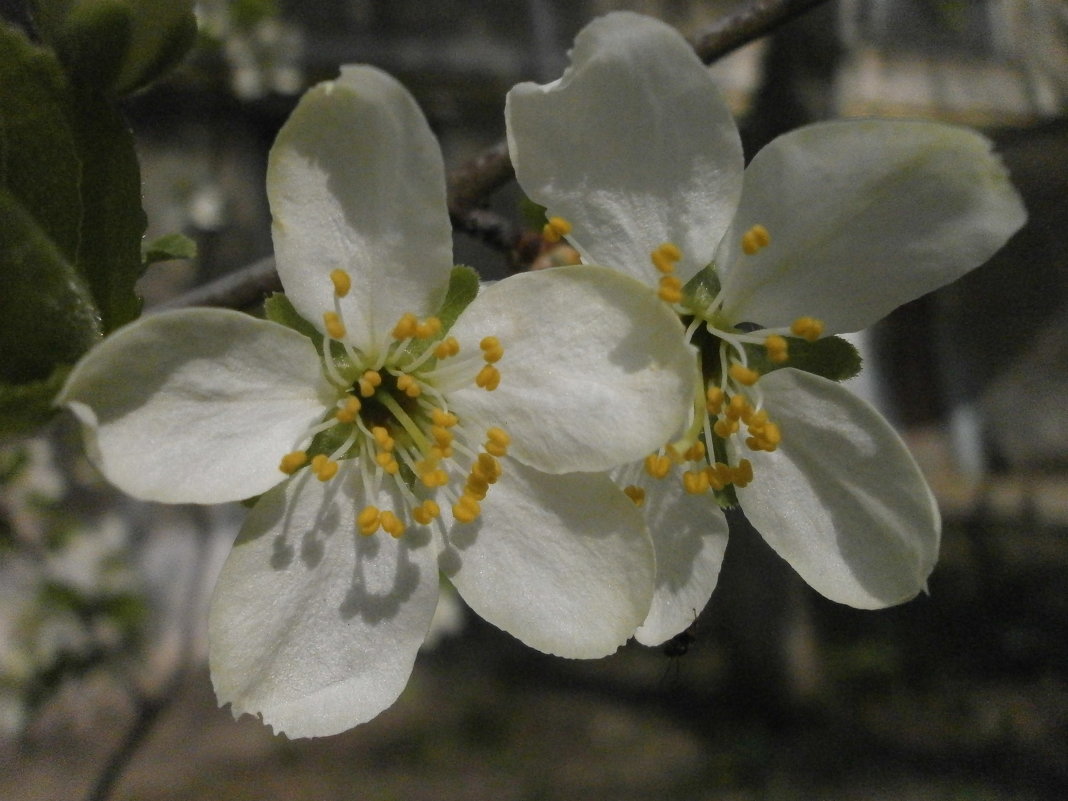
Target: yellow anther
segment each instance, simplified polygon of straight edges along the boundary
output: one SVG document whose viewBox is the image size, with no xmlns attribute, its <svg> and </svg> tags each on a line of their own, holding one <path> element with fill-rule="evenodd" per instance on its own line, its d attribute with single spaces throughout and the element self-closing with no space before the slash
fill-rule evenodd
<svg viewBox="0 0 1068 801">
<path fill-rule="evenodd" d="M 490 391 L 496 389 L 499 385 L 501 377 L 498 369 L 490 364 L 485 364 L 475 378 L 476 385 Z"/>
<path fill-rule="evenodd" d="M 672 465 L 672 460 L 667 456 L 656 454 L 655 453 L 647 456 L 644 461 L 644 467 L 647 473 L 654 478 L 661 479 L 667 476 L 671 469 Z"/>
<path fill-rule="evenodd" d="M 435 347 L 434 352 L 435 358 L 442 359 L 458 354 L 460 348 L 458 342 L 455 338 L 450 336 L 440 342 Z"/>
<path fill-rule="evenodd" d="M 308 460 L 307 452 L 298 450 L 287 454 L 282 457 L 279 468 L 282 472 L 290 475 L 306 464 Z"/>
<path fill-rule="evenodd" d="M 324 326 L 327 334 L 333 339 L 340 340 L 344 338 L 346 334 L 346 329 L 339 316 L 336 312 L 328 311 L 323 314 Z"/>
<path fill-rule="evenodd" d="M 676 245 L 670 242 L 665 242 L 658 247 L 657 252 L 658 252 L 671 261 L 676 262 L 682 259 L 682 252 Z"/>
<path fill-rule="evenodd" d="M 409 312 L 402 315 L 395 326 L 391 334 L 393 338 L 399 341 L 414 337 L 416 332 L 418 321 L 414 314 Z"/>
<path fill-rule="evenodd" d="M 348 273 L 341 269 L 334 269 L 330 274 L 330 278 L 333 284 L 336 296 L 343 297 L 347 295 L 351 288 L 351 279 Z"/>
<path fill-rule="evenodd" d="M 720 387 L 710 386 L 706 392 L 706 408 L 709 414 L 718 415 L 722 407 L 725 397 L 724 391 Z"/>
<path fill-rule="evenodd" d="M 412 510 L 412 516 L 416 523 L 423 525 L 427 525 L 440 515 L 440 509 L 437 503 L 432 500 L 428 499 Z"/>
<path fill-rule="evenodd" d="M 676 263 L 682 258 L 682 254 L 679 248 L 671 243 L 664 243 L 651 253 L 651 261 L 658 271 L 665 274 L 670 274 L 674 271 Z"/>
<path fill-rule="evenodd" d="M 454 436 L 448 429 L 440 425 L 432 425 L 430 428 L 430 433 L 439 447 L 445 448 L 452 444 Z"/>
<path fill-rule="evenodd" d="M 660 280 L 659 285 L 658 296 L 667 303 L 677 303 L 681 301 L 682 297 L 682 283 L 680 279 L 673 275 L 665 275 Z"/>
<path fill-rule="evenodd" d="M 431 413 L 431 419 L 434 425 L 440 426 L 448 428 L 456 425 L 458 421 L 458 417 L 454 414 L 439 408 L 434 408 Z"/>
<path fill-rule="evenodd" d="M 464 495 L 472 497 L 475 501 L 482 501 L 486 496 L 489 489 L 489 483 L 482 478 L 473 474 L 467 477 L 464 489 Z"/>
<path fill-rule="evenodd" d="M 766 443 L 772 446 L 772 451 L 781 441 L 781 431 L 778 425 L 772 421 L 765 424 L 763 432 L 763 438 Z"/>
<path fill-rule="evenodd" d="M 465 493 L 457 501 L 453 506 L 453 513 L 456 520 L 463 523 L 468 523 L 474 521 L 481 513 L 480 505 L 476 499 Z"/>
<path fill-rule="evenodd" d="M 483 446 L 486 452 L 497 457 L 503 457 L 506 453 L 511 441 L 510 437 L 504 429 L 497 427 L 492 427 L 487 430 L 487 440 Z"/>
<path fill-rule="evenodd" d="M 480 341 L 480 348 L 483 352 L 483 357 L 487 363 L 494 363 L 498 361 L 503 357 L 504 351 L 498 338 L 494 336 L 487 336 Z"/>
<path fill-rule="evenodd" d="M 435 445 L 431 447 L 430 452 L 433 457 L 440 460 L 450 458 L 453 454 L 453 448 L 446 446 L 444 447 Z"/>
<path fill-rule="evenodd" d="M 381 513 L 380 520 L 381 527 L 394 538 L 398 538 L 404 534 L 406 528 L 404 524 L 392 511 L 386 510 Z"/>
<path fill-rule="evenodd" d="M 361 397 L 370 397 L 374 394 L 377 387 L 381 385 L 382 380 L 381 376 L 377 371 L 371 370 L 366 370 L 357 382 Z"/>
<path fill-rule="evenodd" d="M 729 369 L 729 374 L 732 379 L 745 386 L 751 386 L 756 383 L 760 376 L 759 372 L 744 366 L 739 363 L 734 363 Z"/>
<path fill-rule="evenodd" d="M 435 317 L 429 317 L 424 321 L 419 323 L 416 327 L 415 336 L 420 339 L 427 339 L 433 337 L 441 330 L 442 324 L 439 318 Z"/>
<path fill-rule="evenodd" d="M 750 427 L 751 436 L 746 439 L 746 444 L 751 450 L 773 452 L 778 446 L 781 441 L 781 432 L 777 424 L 771 422 L 767 422 L 756 428 Z"/>
<path fill-rule="evenodd" d="M 319 480 L 324 482 L 334 477 L 337 473 L 339 469 L 339 463 L 330 459 L 324 454 L 319 454 L 311 459 L 311 469 L 316 475 Z"/>
<path fill-rule="evenodd" d="M 418 381 L 409 374 L 403 374 L 397 377 L 396 384 L 397 389 L 402 392 L 407 396 L 413 398 L 418 397 L 422 391 Z"/>
<path fill-rule="evenodd" d="M 381 513 L 378 508 L 369 505 L 363 508 L 358 514 L 356 518 L 357 526 L 361 534 L 368 536 L 374 534 L 380 526 Z"/>
<path fill-rule="evenodd" d="M 791 332 L 795 335 L 803 338 L 810 342 L 814 342 L 822 335 L 824 326 L 823 322 L 815 318 L 809 317 L 800 317 L 793 322 L 791 326 Z"/>
<path fill-rule="evenodd" d="M 768 336 L 765 340 L 765 347 L 769 360 L 775 363 L 782 363 L 787 361 L 789 357 L 788 346 L 788 341 L 783 337 L 776 334 Z"/>
<path fill-rule="evenodd" d="M 692 461 L 697 461 L 703 458 L 706 452 L 704 443 L 698 440 L 691 447 L 687 449 L 683 455 L 685 460 Z"/>
<path fill-rule="evenodd" d="M 343 403 L 335 414 L 337 420 L 342 423 L 349 424 L 354 423 L 362 406 L 359 399 L 352 395 L 347 395 Z"/>
<path fill-rule="evenodd" d="M 428 469 L 420 475 L 420 479 L 424 486 L 430 488 L 434 488 L 448 485 L 449 479 L 447 472 L 443 468 Z"/>
<path fill-rule="evenodd" d="M 746 231 L 741 240 L 743 252 L 747 255 L 752 255 L 770 244 L 770 235 L 767 229 L 763 225 L 757 224 Z"/>
<path fill-rule="evenodd" d="M 718 462 L 713 465 L 706 467 L 704 471 L 707 477 L 709 484 L 709 488 L 715 491 L 721 490 L 730 482 L 730 468 L 724 463 Z"/>
<path fill-rule="evenodd" d="M 731 483 L 738 487 L 744 487 L 753 480 L 753 471 L 751 463 L 746 459 L 742 459 L 737 466 L 731 469 Z"/>
<path fill-rule="evenodd" d="M 635 485 L 629 485 L 622 490 L 632 501 L 636 506 L 641 507 L 645 501 L 645 490 Z"/>
<path fill-rule="evenodd" d="M 685 471 L 682 475 L 682 483 L 686 492 L 690 494 L 702 494 L 710 489 L 710 481 L 706 471 L 702 469 L 700 470 L 691 470 Z"/>
<path fill-rule="evenodd" d="M 399 465 L 391 453 L 382 450 L 375 455 L 375 461 L 388 475 L 396 475 L 399 470 Z"/>
<path fill-rule="evenodd" d="M 761 409 L 758 411 L 754 411 L 745 421 L 747 424 L 750 432 L 753 433 L 761 428 L 767 423 L 768 415 L 766 409 Z"/>
<path fill-rule="evenodd" d="M 724 440 L 738 430 L 738 421 L 727 418 L 721 418 L 712 426 L 714 434 Z"/>
<path fill-rule="evenodd" d="M 549 243 L 554 243 L 558 242 L 565 236 L 571 232 L 573 226 L 565 219 L 558 216 L 553 216 L 548 219 L 547 223 L 543 226 L 542 235 L 544 240 Z"/>
<path fill-rule="evenodd" d="M 395 441 L 384 426 L 374 426 L 371 430 L 372 435 L 380 449 L 384 451 L 392 451 L 395 445 Z"/>
<path fill-rule="evenodd" d="M 499 461 L 492 455 L 488 453 L 480 453 L 475 463 L 472 468 L 472 475 L 477 474 L 484 478 L 490 484 L 495 483 L 502 473 L 502 469 Z"/>
<path fill-rule="evenodd" d="M 725 412 L 727 418 L 733 421 L 737 421 L 743 417 L 751 407 L 748 401 L 744 395 L 736 394 L 731 397 Z"/>
</svg>

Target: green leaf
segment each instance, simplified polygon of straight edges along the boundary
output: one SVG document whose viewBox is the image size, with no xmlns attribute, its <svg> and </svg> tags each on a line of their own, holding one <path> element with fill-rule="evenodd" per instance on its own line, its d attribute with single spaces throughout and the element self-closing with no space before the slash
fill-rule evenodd
<svg viewBox="0 0 1068 801">
<path fill-rule="evenodd" d="M 0 380 L 11 384 L 37 381 L 48 377 L 57 364 L 72 363 L 98 339 L 101 333 L 98 313 L 85 282 L 38 223 L 9 191 L 0 186 L 0 255 L 2 262 L 4 289 L 0 296 Z"/>
<path fill-rule="evenodd" d="M 197 29 L 192 0 L 33 0 L 35 16 L 42 37 L 55 48 L 61 61 L 74 80 L 111 95 L 123 95 L 142 87 L 159 77 L 178 63 L 195 41 Z"/>
<path fill-rule="evenodd" d="M 116 110 L 98 93 L 69 83 L 52 51 L 31 44 L 19 30 L 0 24 L 0 186 L 5 187 L 86 283 L 106 333 L 138 316 L 141 307 L 133 286 L 142 273 L 140 242 L 146 220 L 140 204 L 140 174 L 132 137 Z M 4 269 L 5 255 L 0 253 L 0 269 Z"/>
<path fill-rule="evenodd" d="M 144 244 L 142 248 L 142 261 L 145 266 L 160 262 L 178 259 L 194 259 L 197 254 L 197 246 L 195 241 L 181 233 L 171 233 L 158 238 L 150 243 Z"/>
<path fill-rule="evenodd" d="M 52 417 L 57 410 L 53 407 L 53 400 L 62 387 L 70 368 L 66 366 L 60 366 L 47 378 L 39 381 L 14 385 L 0 382 L 0 440 L 31 433 Z"/>
<path fill-rule="evenodd" d="M 132 134 L 115 109 L 104 102 L 100 96 L 76 93 L 72 103 L 72 122 L 81 158 L 82 241 L 76 265 L 88 282 L 101 312 L 105 333 L 139 317 L 142 302 L 135 292 L 135 284 L 142 274 L 141 241 L 147 220 L 141 206 L 141 177 Z"/>
<path fill-rule="evenodd" d="M 448 288 L 442 306 L 437 315 L 442 324 L 442 335 L 448 331 L 462 312 L 474 299 L 477 295 L 479 290 L 479 275 L 474 269 L 463 265 L 457 265 L 451 270 Z"/>
<path fill-rule="evenodd" d="M 65 107 L 69 104 L 68 91 L 59 65 L 49 51 L 30 45 L 20 33 L 6 26 L 0 26 L 0 183 L 19 199 L 64 256 L 73 264 L 76 259 L 81 233 L 82 206 L 78 184 L 80 172 L 80 153 Z"/>
</svg>

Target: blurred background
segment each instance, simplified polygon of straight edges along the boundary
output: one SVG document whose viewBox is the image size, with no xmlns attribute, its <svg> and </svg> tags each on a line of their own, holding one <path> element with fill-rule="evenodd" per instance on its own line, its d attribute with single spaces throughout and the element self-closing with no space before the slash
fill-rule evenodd
<svg viewBox="0 0 1068 801">
<path fill-rule="evenodd" d="M 205 615 L 214 577 L 244 516 L 241 507 L 196 508 L 143 505 L 109 491 L 84 461 L 71 422 L 59 419 L 41 438 L 0 444 L 0 799 L 77 799 L 113 782 L 110 799 L 185 799 L 795 799 L 968 801 L 1068 798 L 1068 117 L 1068 5 L 1062 0 L 831 0 L 711 67 L 739 119 L 750 155 L 776 135 L 810 121 L 842 116 L 909 116 L 975 126 L 995 140 L 1029 209 L 1030 222 L 991 262 L 955 284 L 907 305 L 858 339 L 869 366 L 856 388 L 897 424 L 934 486 L 945 520 L 943 551 L 926 596 L 882 612 L 861 612 L 829 603 L 810 590 L 737 518 L 713 601 L 669 652 L 630 644 L 608 659 L 586 663 L 544 657 L 477 619 L 447 595 L 432 639 L 399 703 L 372 722 L 336 738 L 293 742 L 216 707 L 205 665 Z M 272 139 L 303 90 L 350 62 L 369 62 L 393 73 L 416 95 L 454 168 L 502 139 L 504 94 L 516 81 L 558 78 L 575 33 L 592 18 L 616 7 L 643 11 L 696 36 L 747 2 L 560 0 L 208 0 L 197 3 L 201 41 L 179 70 L 123 107 L 139 143 L 150 238 L 177 231 L 197 240 L 198 258 L 152 266 L 140 285 L 148 305 L 160 304 L 271 254 L 263 169 Z M 522 267 L 523 256 L 457 233 L 456 258 L 493 278 Z M 513 182 L 487 200 L 519 230 L 521 198 Z M 18 21 L 23 5 L 2 0 L 0 14 Z"/>
</svg>

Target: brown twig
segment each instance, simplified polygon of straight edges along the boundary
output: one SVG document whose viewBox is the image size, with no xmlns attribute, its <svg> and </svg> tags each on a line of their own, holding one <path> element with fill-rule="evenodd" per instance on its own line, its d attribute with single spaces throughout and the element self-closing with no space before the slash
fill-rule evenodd
<svg viewBox="0 0 1068 801">
<path fill-rule="evenodd" d="M 783 24 L 828 0 L 753 0 L 745 7 L 713 24 L 693 40 L 694 50 L 705 64 L 709 64 L 751 42 L 768 34 Z"/>
<path fill-rule="evenodd" d="M 506 141 L 500 141 L 449 174 L 447 181 L 447 204 L 453 227 L 470 235 L 505 253 L 514 251 L 521 232 L 512 222 L 484 207 L 486 198 L 514 178 L 514 170 L 509 158 Z M 753 0 L 749 4 L 715 24 L 693 40 L 694 49 L 705 64 L 710 63 L 767 34 L 791 19 L 828 0 Z M 271 278 L 273 260 L 263 260 L 171 300 L 159 309 L 205 305 L 247 308 L 269 291 L 278 288 L 277 277 Z"/>
<path fill-rule="evenodd" d="M 274 257 L 266 257 L 238 270 L 195 288 L 151 308 L 152 312 L 197 306 L 227 307 L 241 310 L 250 308 L 261 302 L 266 295 L 281 290 L 281 284 L 275 266 Z"/>
</svg>

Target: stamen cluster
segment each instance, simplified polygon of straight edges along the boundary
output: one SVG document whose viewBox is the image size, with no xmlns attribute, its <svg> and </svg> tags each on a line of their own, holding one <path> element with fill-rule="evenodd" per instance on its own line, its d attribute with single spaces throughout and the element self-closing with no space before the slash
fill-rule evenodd
<svg viewBox="0 0 1068 801">
<path fill-rule="evenodd" d="M 645 472 L 653 478 L 663 479 L 679 467 L 684 491 L 693 494 L 723 490 L 729 486 L 744 487 L 753 480 L 752 463 L 743 457 L 733 464 L 727 444 L 730 437 L 739 436 L 750 451 L 774 452 L 782 441 L 782 432 L 763 406 L 758 383 L 762 373 L 751 364 L 747 348 L 762 347 L 770 364 L 781 365 L 790 360 L 789 337 L 813 342 L 822 335 L 823 324 L 815 318 L 801 316 L 789 328 L 768 329 L 724 321 L 720 310 L 722 298 L 718 296 L 703 308 L 692 308 L 692 300 L 684 302 L 681 282 L 674 274 L 675 266 L 682 256 L 678 246 L 666 242 L 651 253 L 651 262 L 661 275 L 657 294 L 671 305 L 682 303 L 681 316 L 692 317 L 686 336 L 690 340 L 701 330 L 701 343 L 706 352 L 702 361 L 704 376 L 692 426 L 680 443 L 670 444 L 645 459 Z M 754 255 L 770 244 L 771 236 L 766 227 L 758 224 L 751 227 L 742 235 L 741 246 L 744 255 Z M 644 490 L 631 484 L 624 491 L 637 505 L 644 503 Z"/>
<path fill-rule="evenodd" d="M 476 356 L 460 357 L 460 344 L 453 336 L 443 336 L 441 319 L 404 313 L 391 331 L 391 344 L 376 358 L 367 356 L 348 341 L 339 300 L 349 292 L 352 279 L 341 269 L 331 272 L 335 300 L 334 309 L 323 314 L 324 339 L 321 356 L 324 375 L 338 390 L 337 401 L 301 438 L 301 447 L 283 456 L 278 469 L 290 475 L 305 467 L 321 482 L 335 478 L 344 460 L 357 461 L 365 497 L 377 498 L 384 483 L 391 483 L 403 500 L 402 509 L 381 509 L 371 503 L 359 510 L 354 525 L 366 537 L 382 530 L 395 537 L 403 535 L 409 524 L 428 525 L 442 514 L 438 498 L 449 501 L 456 521 L 469 524 L 481 515 L 480 503 L 503 472 L 500 458 L 506 455 L 511 438 L 499 426 L 485 429 L 485 441 L 475 447 L 467 441 L 472 432 L 449 407 L 443 387 L 470 380 L 487 391 L 495 390 L 502 379 L 497 364 L 505 354 L 499 339 L 489 335 L 480 342 L 482 368 L 472 363 Z M 452 485 L 464 475 L 462 487 Z"/>
</svg>

